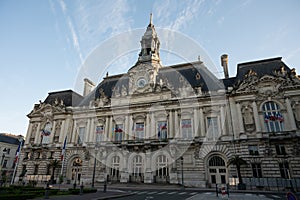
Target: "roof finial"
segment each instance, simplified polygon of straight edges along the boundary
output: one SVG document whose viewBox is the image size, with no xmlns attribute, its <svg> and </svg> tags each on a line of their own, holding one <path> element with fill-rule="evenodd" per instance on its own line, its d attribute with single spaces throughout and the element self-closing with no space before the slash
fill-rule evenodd
<svg viewBox="0 0 300 200">
<path fill-rule="evenodd" d="M 150 13 L 150 26 L 152 23 L 152 13 Z"/>
</svg>

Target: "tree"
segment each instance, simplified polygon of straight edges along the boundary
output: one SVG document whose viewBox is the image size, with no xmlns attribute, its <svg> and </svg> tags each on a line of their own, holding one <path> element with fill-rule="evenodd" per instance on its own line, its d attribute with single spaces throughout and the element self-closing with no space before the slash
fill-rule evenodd
<svg viewBox="0 0 300 200">
<path fill-rule="evenodd" d="M 243 184 L 242 179 L 241 173 L 241 169 L 240 169 L 242 165 L 247 165 L 247 161 L 246 161 L 238 155 L 236 155 L 230 159 L 229 160 L 227 166 L 231 165 L 235 165 L 236 167 L 236 168 L 238 175 L 239 184 Z"/>
<path fill-rule="evenodd" d="M 60 165 L 60 161 L 59 161 L 56 159 L 55 159 L 51 161 L 49 165 L 52 169 L 51 180 L 52 184 L 54 181 L 54 176 L 56 168 L 58 168 Z"/>
</svg>

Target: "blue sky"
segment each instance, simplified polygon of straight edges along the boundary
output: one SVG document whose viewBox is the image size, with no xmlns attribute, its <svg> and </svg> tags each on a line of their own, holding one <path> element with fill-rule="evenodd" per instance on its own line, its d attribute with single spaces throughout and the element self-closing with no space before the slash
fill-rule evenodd
<svg viewBox="0 0 300 200">
<path fill-rule="evenodd" d="M 198 54 L 201 55 L 204 51 L 210 58 L 215 67 L 212 71 L 219 77 L 223 77 L 220 65 L 220 56 L 224 53 L 229 54 L 229 66 L 230 76 L 235 76 L 237 63 L 281 56 L 288 67 L 295 68 L 299 74 L 300 66 L 300 41 L 299 37 L 300 29 L 300 1 L 296 0 L 243 0 L 200 0 L 196 1 L 166 0 L 151 1 L 129 0 L 104 1 L 54 0 L 28 0 L 24 1 L 10 0 L 0 0 L 0 63 L 0 91 L 2 95 L 0 106 L 0 132 L 6 132 L 26 135 L 28 120 L 26 116 L 32 109 L 34 104 L 47 97 L 48 92 L 67 89 L 73 89 L 79 93 L 81 93 L 77 78 L 87 58 L 97 49 L 101 48 L 105 42 L 125 32 L 136 30 L 144 30 L 149 22 L 149 13 L 153 12 L 153 22 L 157 28 L 166 29 L 181 34 L 200 46 L 204 50 Z M 138 52 L 136 48 L 129 53 L 125 61 L 121 59 L 114 61 L 114 66 L 107 69 L 110 74 L 125 73 L 136 61 Z M 174 64 L 177 60 L 166 53 L 161 56 L 163 65 Z M 98 84 L 103 74 L 99 73 L 89 78 Z M 127 41 L 121 41 L 125 46 Z M 160 43 L 164 44 L 162 38 Z M 139 41 L 142 35 L 136 40 Z M 140 47 L 137 42 L 136 47 Z"/>
</svg>

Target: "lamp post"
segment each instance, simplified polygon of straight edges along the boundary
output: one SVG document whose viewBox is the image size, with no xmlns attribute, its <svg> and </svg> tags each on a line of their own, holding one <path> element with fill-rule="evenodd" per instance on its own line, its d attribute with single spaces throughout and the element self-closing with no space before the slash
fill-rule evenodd
<svg viewBox="0 0 300 200">
<path fill-rule="evenodd" d="M 184 189 L 184 182 L 183 169 L 183 156 L 180 157 L 181 163 L 181 171 L 182 185 L 182 189 Z"/>
<path fill-rule="evenodd" d="M 97 160 L 96 156 L 98 152 L 98 148 L 95 144 L 95 148 L 94 161 L 93 171 L 92 182 L 92 188 L 94 188 L 95 177 L 95 173 L 96 169 Z"/>
</svg>

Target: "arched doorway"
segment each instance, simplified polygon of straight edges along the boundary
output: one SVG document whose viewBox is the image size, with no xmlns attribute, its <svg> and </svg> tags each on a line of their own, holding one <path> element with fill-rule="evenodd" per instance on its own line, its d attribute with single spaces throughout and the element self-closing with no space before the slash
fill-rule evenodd
<svg viewBox="0 0 300 200">
<path fill-rule="evenodd" d="M 134 182 L 143 182 L 144 173 L 143 160 L 143 159 L 141 155 L 137 155 L 133 158 L 132 163 L 132 169 L 131 180 L 129 181 Z"/>
<path fill-rule="evenodd" d="M 80 182 L 82 171 L 82 160 L 79 158 L 75 158 L 72 163 L 71 168 L 71 180 L 76 186 L 76 184 L 80 184 Z"/>
<path fill-rule="evenodd" d="M 223 158 L 217 155 L 214 155 L 208 159 L 208 180 L 210 184 L 225 184 L 228 182 L 227 170 L 225 162 Z"/>
<path fill-rule="evenodd" d="M 111 164 L 110 173 L 108 177 L 108 181 L 115 182 L 121 181 L 120 180 L 120 157 L 118 156 L 113 156 L 111 162 Z"/>
<path fill-rule="evenodd" d="M 166 155 L 158 155 L 156 159 L 156 171 L 155 182 L 160 183 L 167 183 L 169 180 L 169 172 L 168 163 L 168 159 Z"/>
</svg>

